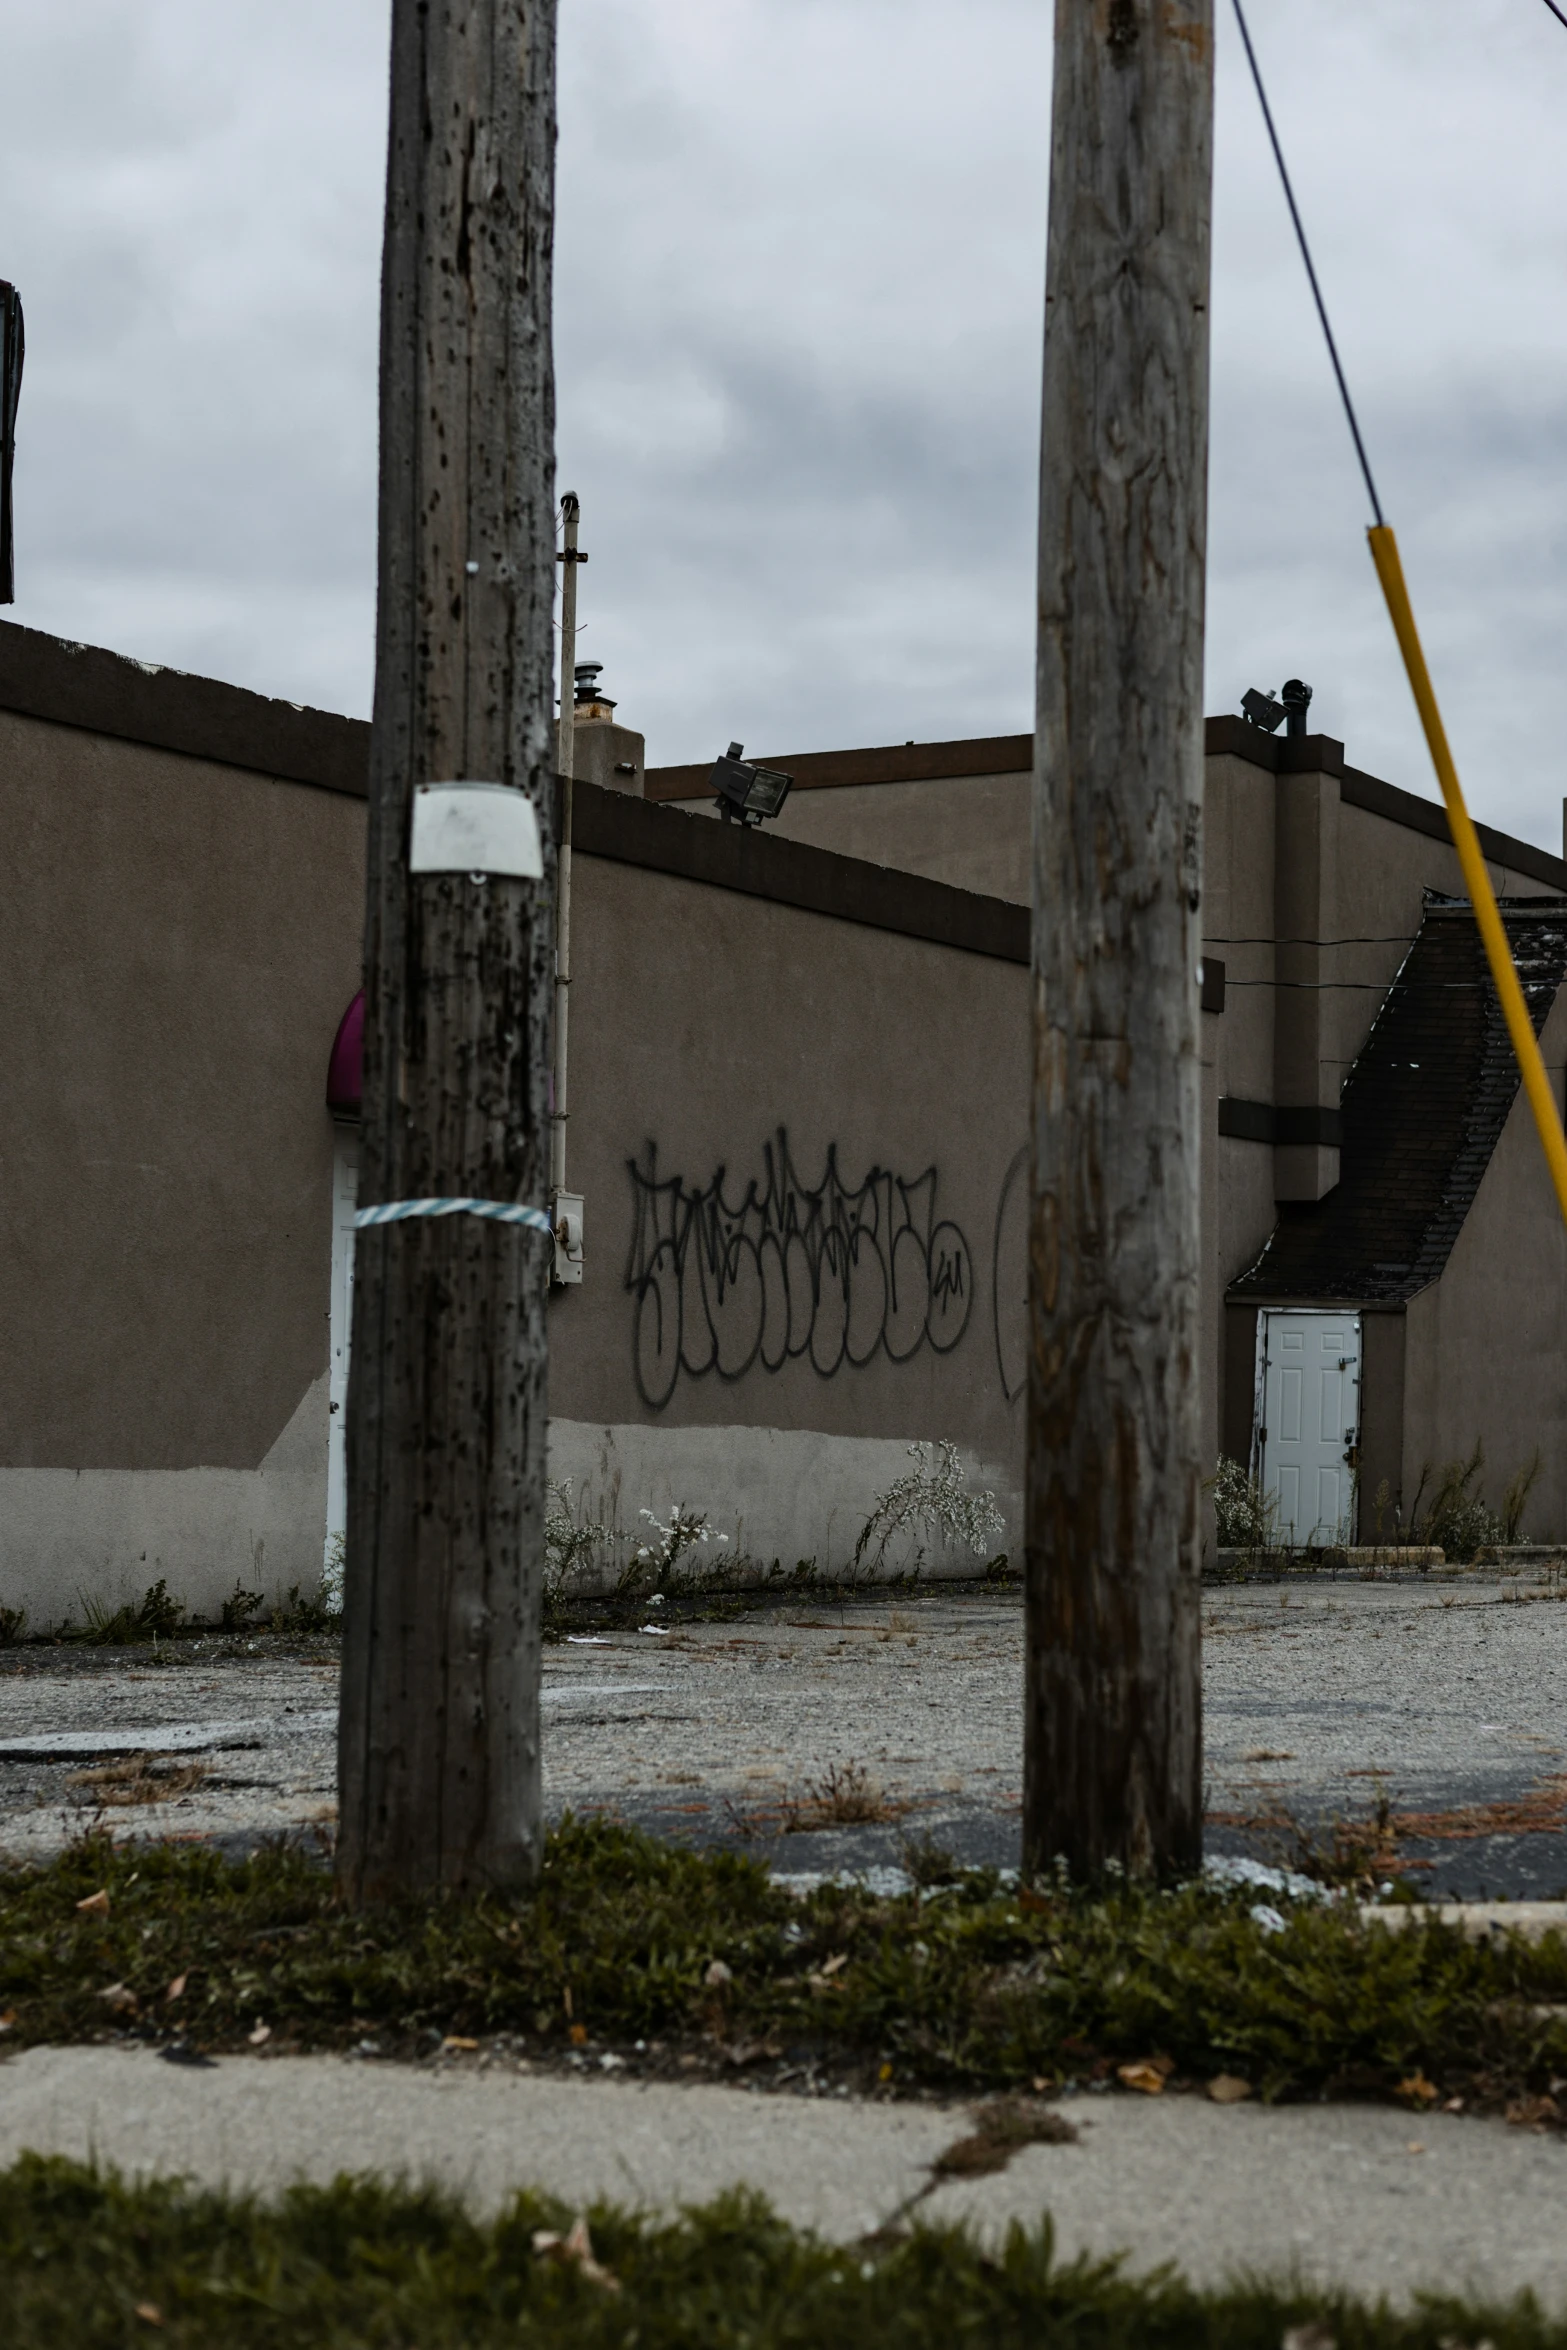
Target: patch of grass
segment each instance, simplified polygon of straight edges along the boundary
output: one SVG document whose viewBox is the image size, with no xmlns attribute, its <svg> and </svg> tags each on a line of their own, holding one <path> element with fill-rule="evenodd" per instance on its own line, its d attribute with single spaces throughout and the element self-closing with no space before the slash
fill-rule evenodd
<svg viewBox="0 0 1567 2350">
<path fill-rule="evenodd" d="M 10 2019 L 5 2045 L 94 2039 L 110 2028 L 205 2048 L 239 2047 L 264 2022 L 276 2047 L 344 2047 L 370 2034 L 384 2051 L 415 2052 L 446 2037 L 509 2036 L 535 2053 L 587 2060 L 606 2048 L 649 2070 L 685 2051 L 714 2068 L 773 2054 L 797 2073 L 821 2066 L 865 2085 L 1015 2088 L 1111 2074 L 1120 2063 L 1168 2058 L 1178 2080 L 1236 2075 L 1265 2097 L 1348 2090 L 1389 2093 L 1418 2073 L 1442 2093 L 1500 2105 L 1526 2096 L 1567 2102 L 1567 1946 L 1562 1937 L 1470 1941 L 1431 1918 L 1397 1933 L 1362 1920 L 1350 1904 L 1284 1904 L 1284 1926 L 1244 1888 L 1014 1889 L 979 1871 L 892 1900 L 836 1884 L 798 1900 L 744 1856 L 671 1847 L 612 1820 L 567 1820 L 550 1836 L 538 1890 L 345 1911 L 325 1870 L 297 1848 L 272 1848 L 237 1863 L 201 1846 L 82 1840 L 49 1864 L 0 1870 L 0 2011 Z"/>
<path fill-rule="evenodd" d="M 268 1629 L 274 1633 L 295 1637 L 335 1632 L 340 1628 L 341 1616 L 340 1603 L 335 1605 L 332 1595 L 324 1583 L 313 1594 L 305 1595 L 298 1584 L 291 1586 L 285 1599 L 275 1605 L 266 1621 Z"/>
<path fill-rule="evenodd" d="M 253 1619 L 264 1603 L 264 1593 L 258 1590 L 248 1590 L 237 1581 L 230 1598 L 221 1603 L 220 1628 L 226 1634 L 236 1634 L 248 1629 Z"/>
<path fill-rule="evenodd" d="M 734 2193 L 667 2222 L 602 2205 L 580 2216 L 539 2195 L 522 2196 L 489 2222 L 435 2192 L 342 2177 L 329 2188 L 298 2186 L 271 2202 L 164 2182 L 136 2184 L 70 2162 L 26 2156 L 0 2177 L 0 2297 L 10 2350 L 86 2350 L 157 2341 L 185 2350 L 345 2350 L 416 2343 L 424 2350 L 481 2350 L 492 2344 L 594 2350 L 811 2350 L 853 2342 L 858 2350 L 944 2350 L 959 2341 L 1012 2350 L 1272 2350 L 1288 2339 L 1356 2350 L 1451 2350 L 1488 2341 L 1497 2350 L 1565 2350 L 1567 2321 L 1546 2317 L 1528 2295 L 1501 2306 L 1430 2297 L 1405 2313 L 1336 2293 L 1249 2283 L 1201 2293 L 1168 2273 L 1133 2280 L 1115 2261 L 1057 2260 L 1050 2225 L 1011 2229 L 991 2253 L 963 2229 L 918 2226 L 842 2248 L 787 2224 L 759 2197 Z"/>
<path fill-rule="evenodd" d="M 172 1638 L 180 1628 L 186 1614 L 183 1604 L 169 1595 L 165 1578 L 160 1578 L 143 1593 L 140 1602 L 127 1602 L 112 1611 L 105 1603 L 85 1594 L 80 1596 L 83 1618 L 80 1628 L 67 1624 L 60 1637 L 92 1645 L 134 1646 L 147 1641 Z"/>
</svg>

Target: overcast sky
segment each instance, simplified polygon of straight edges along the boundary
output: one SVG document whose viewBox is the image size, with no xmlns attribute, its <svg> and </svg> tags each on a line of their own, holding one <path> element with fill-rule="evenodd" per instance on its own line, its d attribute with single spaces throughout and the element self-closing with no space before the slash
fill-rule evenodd
<svg viewBox="0 0 1567 2350">
<path fill-rule="evenodd" d="M 1052 8 L 1031 0 L 562 0 L 557 306 L 560 480 L 584 501 L 584 640 L 656 763 L 709 756 L 733 734 L 763 753 L 1022 730 L 1031 725 L 1031 598 Z M 18 459 L 18 621 L 354 714 L 369 710 L 372 651 L 377 306 L 388 0 L 0 0 L 0 271 L 23 288 L 29 340 Z M 1538 0 L 1250 0 L 1251 21 L 1475 813 L 1560 850 L 1567 573 L 1567 33 Z M 1226 2 L 1220 0 L 1207 707 L 1301 673 L 1353 763 L 1426 793 L 1434 789 L 1363 541 L 1367 512 Z"/>
</svg>

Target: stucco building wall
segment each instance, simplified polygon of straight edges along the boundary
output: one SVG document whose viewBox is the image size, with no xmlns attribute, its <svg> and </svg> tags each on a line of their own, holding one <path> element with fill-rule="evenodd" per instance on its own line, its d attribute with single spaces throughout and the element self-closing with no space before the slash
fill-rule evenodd
<svg viewBox="0 0 1567 2350">
<path fill-rule="evenodd" d="M 0 709 L 0 854 L 7 876 L 7 918 L 0 926 L 0 1432 L 0 1601 L 49 1622 L 84 1591 L 116 1603 L 162 1575 L 213 1605 L 243 1576 L 276 1591 L 319 1575 L 324 1491 L 331 1133 L 320 1078 L 332 1023 L 358 982 L 364 807 L 353 797 Z"/>
<path fill-rule="evenodd" d="M 586 1197 L 587 1278 L 551 1301 L 551 1467 L 583 1513 L 635 1528 L 642 1508 L 695 1507 L 760 1562 L 839 1564 L 912 1443 L 952 1438 L 973 1481 L 996 1491 L 1009 1549 L 1021 1527 L 1029 782 L 1026 739 L 821 756 L 770 836 L 720 839 L 670 770 L 644 772 L 635 736 L 601 728 L 607 792 L 579 792 L 569 1186 Z M 212 1612 L 238 1581 L 276 1594 L 318 1573 L 325 1516 L 333 1129 L 322 1091 L 331 1038 L 359 979 L 367 728 L 0 625 L 0 846 L 11 887 L 0 942 L 0 1317 L 0 1602 L 54 1621 L 85 1592 L 112 1606 L 162 1576 L 190 1606 Z M 1458 887 L 1439 809 L 1355 773 L 1323 737 L 1290 747 L 1219 720 L 1208 733 L 1205 960 L 1226 969 L 1202 1016 L 1204 1447 L 1244 1450 L 1256 1315 L 1221 1302 L 1272 1230 L 1280 1184 L 1332 1174 L 1329 1143 L 1299 1163 L 1272 1141 L 1225 1128 L 1303 1099 L 1326 1112 L 1420 917 L 1422 889 Z M 1523 1112 L 1516 1109 L 1443 1282 L 1366 1342 L 1380 1384 L 1367 1439 L 1398 1467 L 1467 1450 L 1478 1432 L 1503 1483 L 1524 1426 L 1549 1433 L 1539 1511 L 1564 1525 L 1560 1236 Z M 788 1216 L 834 1227 L 827 1310 L 789 1321 Z M 1567 887 L 1558 861 L 1488 835 L 1498 889 L 1512 895 Z M 1314 973 L 1311 1014 L 1279 1021 L 1280 977 Z M 1310 906 L 1306 965 L 1281 960 L 1294 905 Z"/>
<path fill-rule="evenodd" d="M 876 1493 L 907 1468 L 910 1442 L 954 1439 L 977 1482 L 996 1491 L 1013 1547 L 1021 1534 L 1021 1225 L 1001 1212 L 1027 1114 L 1027 971 L 1020 965 L 581 853 L 575 859 L 570 1186 L 585 1193 L 585 1280 L 554 1295 L 550 1317 L 552 1463 L 591 1481 L 593 1515 L 606 1493 L 625 1513 L 678 1500 L 706 1510 L 737 1551 L 842 1564 Z M 807 1316 L 803 1269 L 781 1245 L 792 1222 L 808 1236 L 824 1216 L 846 1242 L 823 1269 L 815 1318 Z M 834 1267 L 843 1263 L 849 1289 L 846 1327 Z M 747 1432 L 732 1460 L 723 1433 Z"/>
<path fill-rule="evenodd" d="M 1485 1466 L 1475 1488 L 1498 1510 L 1510 1480 L 1539 1452 L 1541 1467 L 1524 1516 L 1524 1530 L 1553 1541 L 1567 1535 L 1567 1238 L 1527 1100 L 1520 1089 L 1442 1276 L 1411 1300 L 1405 1313 L 1401 1479 L 1406 1515 L 1426 1470 L 1425 1507 L 1442 1467 L 1483 1444 Z M 1567 994 L 1564 990 L 1541 1031 L 1541 1047 L 1560 1105 L 1567 1052 Z"/>
<path fill-rule="evenodd" d="M 26 1608 L 35 1627 L 138 1596 L 161 1576 L 190 1608 L 211 1615 L 238 1582 L 276 1596 L 319 1575 L 326 1510 L 328 1319 L 335 1135 L 323 1088 L 332 1036 L 359 980 L 365 807 L 351 776 L 318 774 L 272 705 L 222 689 L 186 740 L 216 736 L 223 757 L 137 740 L 115 726 L 173 733 L 197 680 L 149 680 L 135 666 L 42 643 L 61 673 L 41 686 L 27 667 L 10 695 L 73 709 L 85 723 L 0 707 L 0 835 L 12 910 L 0 938 L 0 1076 L 5 1102 L 0 1280 L 0 1605 Z M 587 1279 L 551 1298 L 552 1475 L 572 1482 L 577 1507 L 632 1528 L 676 1502 L 707 1510 L 735 1553 L 842 1564 L 876 1495 L 907 1469 L 910 1443 L 951 1437 L 973 1482 L 995 1489 L 1006 1521 L 994 1548 L 1015 1541 L 1020 1509 L 1022 1261 L 1015 1160 L 1026 1117 L 1026 925 L 1008 908 L 997 952 L 954 945 L 951 930 L 993 931 L 980 901 L 822 859 L 798 903 L 768 890 L 793 852 L 774 842 L 712 842 L 710 826 L 580 789 L 570 1181 L 587 1199 Z M 848 1314 L 835 1334 L 830 1301 L 792 1330 L 774 1370 L 779 1252 L 743 1235 L 718 1283 L 702 1246 L 787 1149 L 796 1218 L 828 1215 Z M 651 824 L 661 850 L 695 832 L 736 885 L 665 869 L 644 853 Z M 648 1367 L 647 1331 L 670 1309 L 684 1313 L 686 1345 L 671 1379 Z M 301 776 L 241 764 L 275 723 Z M 6 654 L 36 652 L 29 631 L 0 632 L 0 690 Z M 745 1314 L 773 1313 L 752 1345 Z M 1007 1368 L 997 1348 L 998 1264 Z M 613 853 L 629 823 L 643 845 Z"/>
</svg>

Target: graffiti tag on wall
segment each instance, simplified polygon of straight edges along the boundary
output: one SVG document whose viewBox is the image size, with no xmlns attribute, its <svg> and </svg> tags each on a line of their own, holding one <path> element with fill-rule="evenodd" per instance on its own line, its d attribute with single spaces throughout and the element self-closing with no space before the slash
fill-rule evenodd
<svg viewBox="0 0 1567 2350">
<path fill-rule="evenodd" d="M 667 1404 L 680 1374 L 737 1380 L 758 1364 L 771 1373 L 802 1357 L 825 1379 L 884 1354 L 894 1363 L 909 1360 L 923 1345 L 945 1354 L 961 1339 L 973 1305 L 973 1264 L 968 1242 L 955 1222 L 937 1217 L 938 1177 L 934 1166 L 913 1180 L 874 1166 L 857 1186 L 844 1180 L 831 1145 L 820 1183 L 807 1187 L 794 1170 L 785 1128 L 763 1151 L 764 1173 L 730 1197 L 722 1165 L 700 1189 L 681 1176 L 659 1177 L 654 1144 L 647 1144 L 643 1163 L 628 1161 L 633 1193 L 633 1231 L 625 1285 L 633 1297 L 633 1354 L 639 1392 L 650 1409 Z"/>
</svg>

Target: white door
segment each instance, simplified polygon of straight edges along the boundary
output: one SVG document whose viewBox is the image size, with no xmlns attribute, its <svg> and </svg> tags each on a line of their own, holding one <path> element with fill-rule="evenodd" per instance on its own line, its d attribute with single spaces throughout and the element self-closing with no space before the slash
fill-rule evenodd
<svg viewBox="0 0 1567 2350">
<path fill-rule="evenodd" d="M 1361 1337 L 1359 1315 L 1315 1310 L 1263 1310 L 1258 1322 L 1258 1475 L 1278 1542 L 1300 1547 L 1350 1540 L 1355 1449 L 1358 1443 Z"/>
<path fill-rule="evenodd" d="M 340 1125 L 337 1129 L 333 1177 L 328 1397 L 329 1411 L 327 1513 L 324 1562 L 330 1574 L 346 1528 L 346 1416 L 353 1295 L 354 1231 L 358 1168 L 358 1132 Z"/>
</svg>

